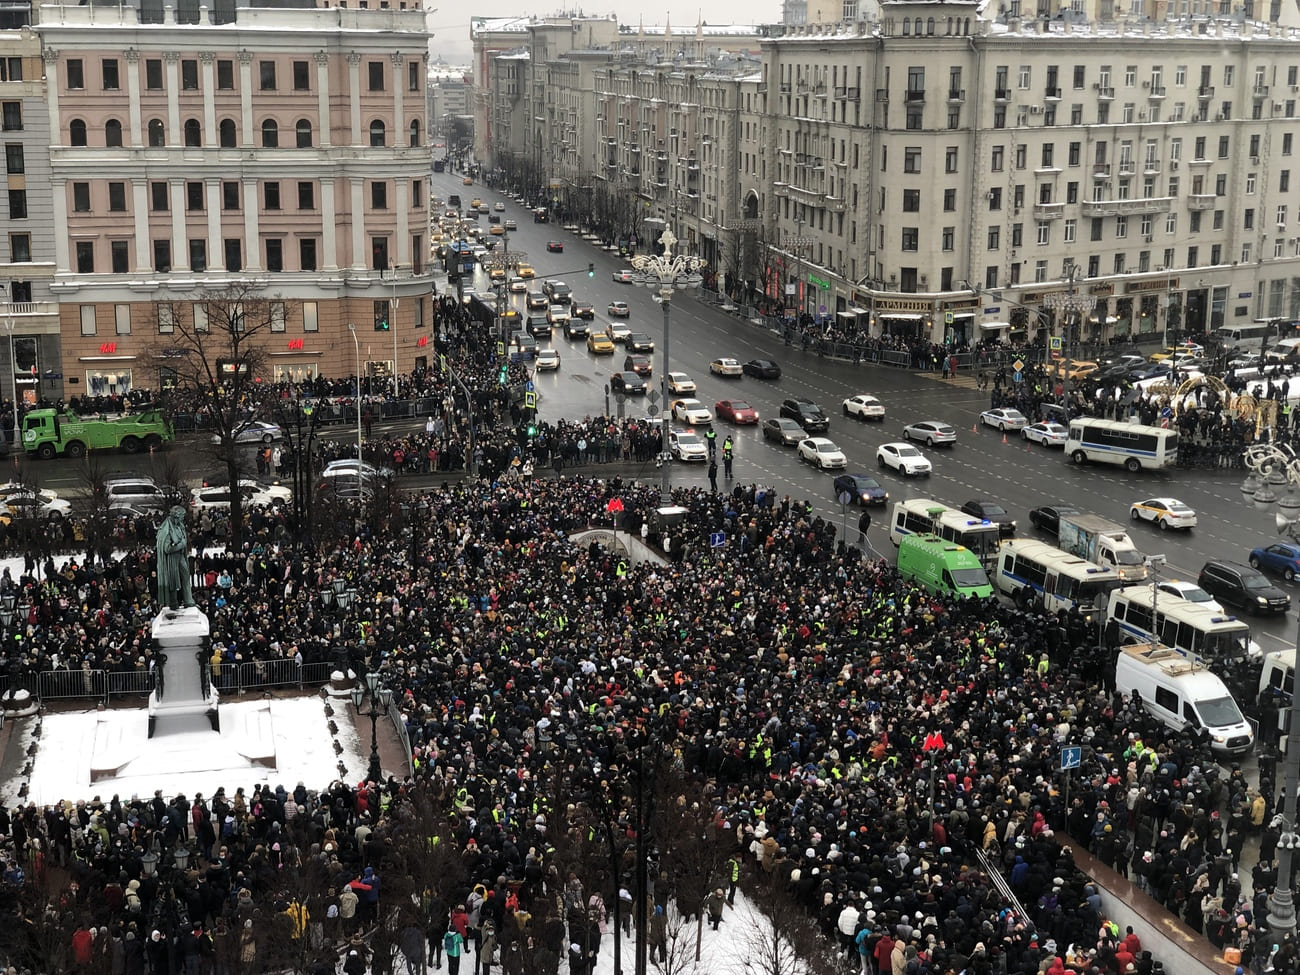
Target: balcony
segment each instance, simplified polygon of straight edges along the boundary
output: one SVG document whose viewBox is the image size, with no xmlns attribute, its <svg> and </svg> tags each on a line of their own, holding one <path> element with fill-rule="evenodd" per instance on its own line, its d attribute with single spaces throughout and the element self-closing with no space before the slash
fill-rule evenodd
<svg viewBox="0 0 1300 975">
<path fill-rule="evenodd" d="M 1188 161 L 1189 166 L 1198 167 L 1209 167 L 1212 163 L 1212 159 L 1199 157 L 1198 158 L 1194 158 Z"/>
<path fill-rule="evenodd" d="M 948 93 L 948 102 L 962 102 L 965 98 L 965 90 L 950 89 Z"/>
<path fill-rule="evenodd" d="M 1034 218 L 1039 221 L 1049 221 L 1060 219 L 1063 215 L 1065 203 L 1061 202 L 1055 203 L 1038 203 L 1034 205 L 1033 210 Z"/>
<path fill-rule="evenodd" d="M 1103 200 L 1081 201 L 1081 214 L 1086 217 L 1098 217 L 1140 215 L 1167 212 L 1171 209 L 1172 197 L 1115 200 Z"/>
<path fill-rule="evenodd" d="M 1122 177 L 1135 175 L 1135 168 L 1134 163 L 1130 160 L 1122 160 L 1119 164 L 1118 171 L 1118 175 Z"/>
<path fill-rule="evenodd" d="M 907 90 L 905 98 L 908 103 L 923 103 L 925 100 L 925 92 L 923 88 L 919 90 Z"/>
<path fill-rule="evenodd" d="M 1215 88 L 1212 86 L 1200 86 L 1197 91 L 1197 97 L 1202 100 L 1213 99 L 1215 92 Z"/>
<path fill-rule="evenodd" d="M 0 302 L 0 319 L 7 318 L 19 319 L 37 317 L 57 316 L 59 309 L 59 303 L 52 301 L 40 301 L 36 302 L 16 302 L 10 303 Z"/>
<path fill-rule="evenodd" d="M 1148 97 L 1151 99 L 1161 99 L 1166 97 L 1166 87 L 1162 85 L 1152 85 L 1148 93 Z"/>
<path fill-rule="evenodd" d="M 1160 173 L 1160 160 L 1155 158 L 1147 158 L 1144 163 L 1144 175 L 1152 175 Z"/>
<path fill-rule="evenodd" d="M 881 103 L 887 103 L 889 99 L 888 89 L 882 88 L 876 89 L 875 100 Z"/>
<path fill-rule="evenodd" d="M 995 101 L 1009 101 L 1011 94 L 1009 88 L 995 88 L 994 97 Z"/>
<path fill-rule="evenodd" d="M 1268 97 L 1269 91 L 1269 87 L 1265 85 L 1258 85 L 1253 87 L 1252 92 L 1252 96 L 1254 100 L 1259 101 L 1263 100 Z"/>
<path fill-rule="evenodd" d="M 1060 87 L 1047 87 L 1044 92 L 1045 99 L 1050 100 L 1060 100 L 1062 96 L 1062 91 Z"/>
<path fill-rule="evenodd" d="M 1189 209 L 1202 211 L 1215 209 L 1217 198 L 1214 194 L 1191 194 L 1188 198 L 1188 205 Z"/>
<path fill-rule="evenodd" d="M 1114 99 L 1115 95 L 1113 87 L 1105 86 L 1099 86 L 1097 90 L 1099 99 L 1108 101 Z"/>
<path fill-rule="evenodd" d="M 1093 168 L 1093 180 L 1107 180 L 1111 178 L 1111 168 L 1109 164 L 1095 164 Z"/>
</svg>

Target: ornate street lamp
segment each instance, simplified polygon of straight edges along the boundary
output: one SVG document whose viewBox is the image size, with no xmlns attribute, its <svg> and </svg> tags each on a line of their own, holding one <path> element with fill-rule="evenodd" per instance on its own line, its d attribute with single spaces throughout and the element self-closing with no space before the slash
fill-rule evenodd
<svg viewBox="0 0 1300 975">
<path fill-rule="evenodd" d="M 352 690 L 352 699 L 358 714 L 370 718 L 372 731 L 368 775 L 368 781 L 377 783 L 382 781 L 382 772 L 377 742 L 377 720 L 380 715 L 386 714 L 393 698 L 392 690 L 382 685 L 379 674 L 372 672 L 367 675 L 363 684 L 359 684 Z M 363 704 L 368 705 L 368 710 L 362 711 Z"/>
</svg>

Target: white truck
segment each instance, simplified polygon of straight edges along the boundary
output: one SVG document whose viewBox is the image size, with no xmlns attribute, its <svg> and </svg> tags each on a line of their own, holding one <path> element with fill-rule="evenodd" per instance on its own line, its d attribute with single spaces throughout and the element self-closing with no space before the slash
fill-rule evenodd
<svg viewBox="0 0 1300 975">
<path fill-rule="evenodd" d="M 1145 556 L 1137 549 L 1123 526 L 1095 515 L 1081 514 L 1061 515 L 1059 523 L 1058 542 L 1060 549 L 1098 565 L 1113 568 L 1125 584 L 1146 580 L 1149 573 Z"/>
</svg>

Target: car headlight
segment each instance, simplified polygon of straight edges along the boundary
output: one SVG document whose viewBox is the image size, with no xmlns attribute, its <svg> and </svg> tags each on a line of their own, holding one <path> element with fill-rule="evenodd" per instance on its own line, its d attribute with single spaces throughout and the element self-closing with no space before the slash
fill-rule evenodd
<svg viewBox="0 0 1300 975">
<path fill-rule="evenodd" d="M 1260 596 L 1262 597 L 1257 597 L 1257 603 L 1265 605 L 1268 603 L 1268 598 Z"/>
</svg>

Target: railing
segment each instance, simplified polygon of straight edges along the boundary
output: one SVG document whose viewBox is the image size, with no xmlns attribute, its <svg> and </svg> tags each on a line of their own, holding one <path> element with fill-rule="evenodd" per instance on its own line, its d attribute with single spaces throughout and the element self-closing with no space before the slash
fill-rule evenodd
<svg viewBox="0 0 1300 975">
<path fill-rule="evenodd" d="M 394 728 L 395 732 L 403 748 L 404 760 L 404 775 L 414 775 L 414 770 L 411 745 L 404 715 L 395 700 L 389 703 L 388 714 Z"/>
<path fill-rule="evenodd" d="M 80 699 L 91 699 L 108 703 L 113 697 L 148 696 L 156 685 L 153 671 L 114 671 L 92 668 L 76 670 L 47 670 L 33 676 L 16 677 L 10 676 L 0 677 L 0 698 L 11 690 L 26 689 L 42 701 Z M 219 692 L 236 694 L 275 688 L 319 686 L 327 683 L 334 665 L 320 660 L 299 666 L 293 659 L 277 658 L 263 661 L 250 661 L 235 665 L 223 663 L 214 679 Z"/>
</svg>

